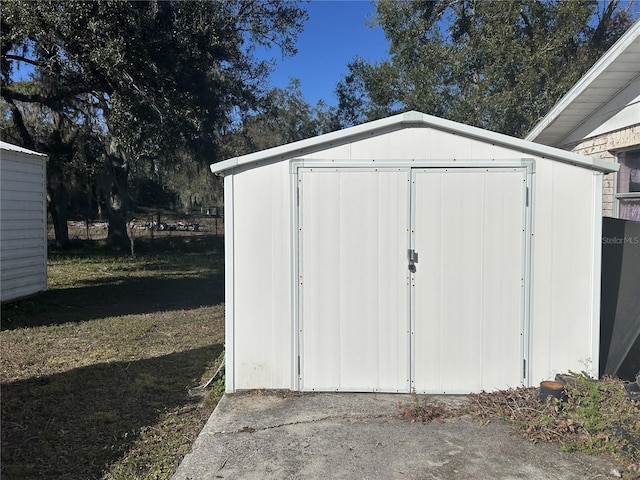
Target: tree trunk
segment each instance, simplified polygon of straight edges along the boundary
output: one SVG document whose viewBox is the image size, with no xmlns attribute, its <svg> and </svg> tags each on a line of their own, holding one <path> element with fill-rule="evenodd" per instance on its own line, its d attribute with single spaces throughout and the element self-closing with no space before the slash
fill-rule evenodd
<svg viewBox="0 0 640 480">
<path fill-rule="evenodd" d="M 70 248 L 69 234 L 67 220 L 67 195 L 66 182 L 63 165 L 66 160 L 65 149 L 61 143 L 57 143 L 54 147 L 49 148 L 49 158 L 47 164 L 47 182 L 48 208 L 52 218 L 55 235 L 55 247 L 63 249 Z"/>
<path fill-rule="evenodd" d="M 107 239 L 109 243 L 127 245 L 129 244 L 129 240 L 126 221 L 127 209 L 124 205 L 126 201 L 125 199 L 126 193 L 120 192 L 115 184 L 108 202 L 107 214 L 108 222 L 108 232 Z"/>
<path fill-rule="evenodd" d="M 118 245 L 129 246 L 130 242 L 128 236 L 126 219 L 129 205 L 128 180 L 128 169 L 122 155 L 112 151 L 106 158 L 105 173 L 102 184 L 102 188 L 108 223 L 108 230 L 107 239 L 108 243 Z"/>
<path fill-rule="evenodd" d="M 55 233 L 55 245 L 57 248 L 66 249 L 70 247 L 69 235 L 66 211 L 66 191 L 62 182 L 54 181 L 49 187 L 49 210 L 51 214 Z"/>
</svg>

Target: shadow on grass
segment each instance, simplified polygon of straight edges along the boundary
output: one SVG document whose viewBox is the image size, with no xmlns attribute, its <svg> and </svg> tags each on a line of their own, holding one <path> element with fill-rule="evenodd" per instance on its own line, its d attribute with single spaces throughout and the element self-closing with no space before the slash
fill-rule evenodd
<svg viewBox="0 0 640 480">
<path fill-rule="evenodd" d="M 221 237 L 198 236 L 194 237 L 168 237 L 138 242 L 140 254 L 149 256 L 140 262 L 146 270 L 159 270 L 154 276 L 98 276 L 94 279 L 82 280 L 75 287 L 52 289 L 33 297 L 2 305 L 2 319 L 1 330 L 84 321 L 117 316 L 150 313 L 175 310 L 184 310 L 216 305 L 224 301 L 224 277 L 222 265 L 223 250 Z M 95 241 L 77 242 L 76 248 L 70 251 L 50 251 L 51 258 L 65 258 L 71 262 L 75 259 L 97 258 L 106 259 L 127 257 L 115 247 L 109 247 Z M 206 255 L 208 268 L 202 268 L 202 273 L 196 274 L 187 273 L 181 276 L 180 272 L 198 265 L 198 259 Z"/>
<path fill-rule="evenodd" d="M 224 279 L 223 274 L 176 279 L 150 278 L 114 278 L 112 284 L 51 290 L 31 299 L 24 300 L 15 306 L 16 310 L 14 315 L 11 304 L 3 306 L 2 331 L 17 328 L 85 321 L 117 316 L 192 309 L 200 307 L 216 305 L 224 301 Z"/>
<path fill-rule="evenodd" d="M 10 479 L 33 478 L 83 479 L 100 478 L 107 467 L 127 453 L 145 427 L 153 428 L 163 413 L 172 410 L 184 411 L 195 408 L 200 398 L 190 396 L 187 389 L 196 386 L 222 350 L 222 345 L 218 344 L 164 356 L 131 362 L 104 363 L 76 369 L 56 375 L 2 384 L 2 478 Z"/>
</svg>

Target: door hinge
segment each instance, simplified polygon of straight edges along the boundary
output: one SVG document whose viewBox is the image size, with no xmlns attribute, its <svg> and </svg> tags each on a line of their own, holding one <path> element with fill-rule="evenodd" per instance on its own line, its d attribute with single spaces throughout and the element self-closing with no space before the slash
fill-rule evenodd
<svg viewBox="0 0 640 480">
<path fill-rule="evenodd" d="M 298 376 L 300 375 L 301 367 L 301 361 L 300 356 L 297 356 L 297 366 Z"/>
<path fill-rule="evenodd" d="M 527 185 L 526 190 L 526 207 L 529 207 L 529 188 Z"/>
<path fill-rule="evenodd" d="M 526 359 L 523 359 L 523 378 L 526 378 L 527 377 L 526 370 Z"/>
</svg>

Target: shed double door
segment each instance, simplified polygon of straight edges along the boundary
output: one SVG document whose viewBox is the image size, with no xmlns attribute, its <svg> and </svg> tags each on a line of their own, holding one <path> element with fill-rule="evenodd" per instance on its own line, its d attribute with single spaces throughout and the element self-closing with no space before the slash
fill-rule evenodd
<svg viewBox="0 0 640 480">
<path fill-rule="evenodd" d="M 328 169 L 319 168 L 298 170 L 298 379 L 301 390 L 460 393 L 518 386 L 522 382 L 523 364 L 526 177 L 524 169 Z"/>
</svg>

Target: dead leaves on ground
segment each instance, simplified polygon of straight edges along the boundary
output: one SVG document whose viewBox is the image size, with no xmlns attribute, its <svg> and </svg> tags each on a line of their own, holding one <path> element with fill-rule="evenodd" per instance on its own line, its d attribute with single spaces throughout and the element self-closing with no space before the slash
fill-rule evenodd
<svg viewBox="0 0 640 480">
<path fill-rule="evenodd" d="M 468 402 L 464 405 L 450 406 L 439 401 L 433 402 L 415 395 L 410 403 L 398 403 L 398 416 L 409 421 L 427 423 L 465 415 L 476 417 L 481 425 L 489 423 L 492 419 L 499 418 L 507 420 L 518 428 L 526 438 L 535 443 L 541 441 L 557 444 L 564 450 L 607 455 L 623 463 L 630 478 L 640 478 L 640 402 L 629 400 L 625 395 L 623 381 L 611 378 L 593 380 L 582 374 L 572 374 L 574 381 L 567 383 L 565 401 L 552 400 L 541 404 L 539 388 L 521 388 L 467 395 Z"/>
</svg>

